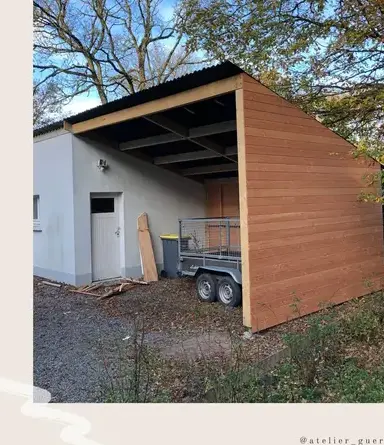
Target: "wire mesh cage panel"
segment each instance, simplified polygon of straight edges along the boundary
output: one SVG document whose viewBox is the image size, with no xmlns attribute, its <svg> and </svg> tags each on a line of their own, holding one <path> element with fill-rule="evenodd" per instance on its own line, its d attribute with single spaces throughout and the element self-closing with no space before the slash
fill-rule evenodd
<svg viewBox="0 0 384 445">
<path fill-rule="evenodd" d="M 196 218 L 192 219 L 184 219 L 179 221 L 180 251 L 180 255 L 192 255 L 209 257 L 228 258 L 241 258 L 240 241 L 240 222 L 239 218 Z"/>
</svg>

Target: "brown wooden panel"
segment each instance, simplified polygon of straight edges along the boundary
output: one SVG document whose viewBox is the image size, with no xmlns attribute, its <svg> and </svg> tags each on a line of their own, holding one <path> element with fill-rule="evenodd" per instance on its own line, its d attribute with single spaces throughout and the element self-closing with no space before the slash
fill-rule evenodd
<svg viewBox="0 0 384 445">
<path fill-rule="evenodd" d="M 356 167 L 349 167 L 339 166 L 335 162 L 335 166 L 311 165 L 301 165 L 293 164 L 295 165 L 268 163 L 270 164 L 262 163 L 256 163 L 249 162 L 247 165 L 247 171 L 252 172 L 264 171 L 271 172 L 290 172 L 301 173 L 299 172 L 308 173 L 325 173 L 329 175 L 334 175 L 335 180 L 338 176 L 338 174 L 353 176 L 357 177 L 361 179 L 363 174 L 367 171 L 356 164 Z"/>
<path fill-rule="evenodd" d="M 265 206 L 287 205 L 310 204 L 316 203 L 319 208 L 325 208 L 325 205 L 329 203 L 337 203 L 341 201 L 340 196 L 334 196 L 328 195 L 326 196 L 317 196 L 315 200 L 313 196 L 312 196 L 278 197 L 273 197 L 249 198 L 249 203 L 250 207 Z M 357 199 L 357 194 L 352 194 L 350 195 L 343 195 L 343 199 L 342 202 L 356 203 Z M 256 210 L 253 211 L 257 214 L 260 214 L 260 212 Z"/>
<path fill-rule="evenodd" d="M 244 112 L 249 110 L 254 111 L 259 111 L 274 114 L 286 116 L 294 116 L 304 118 L 306 115 L 309 120 L 311 117 L 307 115 L 297 108 L 285 107 L 278 105 L 268 103 L 268 101 L 262 101 L 256 102 L 253 100 L 244 100 Z"/>
<path fill-rule="evenodd" d="M 240 212 L 239 207 L 239 188 L 237 182 L 231 181 L 233 182 L 223 183 L 221 185 L 222 211 L 222 216 L 235 217 L 239 217 Z"/>
<path fill-rule="evenodd" d="M 296 116 L 282 114 L 272 113 L 266 113 L 262 111 L 255 110 L 249 109 L 247 112 L 247 119 L 257 119 L 269 122 L 277 122 L 286 124 L 290 124 L 301 125 L 309 127 L 317 127 L 322 124 L 317 121 L 309 116 L 305 115 L 300 117 Z"/>
<path fill-rule="evenodd" d="M 295 236 L 299 231 L 301 235 L 306 235 L 344 230 L 356 229 L 374 226 L 376 225 L 377 216 L 366 220 L 350 222 L 351 223 L 327 224 L 315 226 L 298 227 L 280 230 L 266 230 L 262 232 L 258 231 L 253 225 L 250 225 L 249 232 L 249 239 L 250 243 L 265 240 L 277 239 L 287 237 Z"/>
<path fill-rule="evenodd" d="M 286 156 L 267 154 L 261 154 L 250 154 L 248 161 L 251 165 L 253 163 L 261 164 L 259 163 L 268 164 L 278 164 L 302 166 L 322 166 L 339 167 L 362 168 L 365 172 L 366 167 L 364 165 L 360 165 L 358 161 L 353 159 L 343 158 L 345 159 L 335 159 L 330 156 L 326 157 L 313 157 L 315 156 L 307 157 L 302 157 Z"/>
<path fill-rule="evenodd" d="M 268 231 L 266 232 L 286 230 L 292 228 L 299 229 L 309 227 L 315 227 L 333 224 L 343 224 L 366 221 L 368 225 L 371 220 L 375 221 L 377 217 L 375 214 L 363 214 L 356 214 L 344 216 L 323 217 L 313 218 L 303 218 L 305 219 L 298 218 L 294 220 L 286 221 L 268 222 L 264 223 L 254 222 L 250 220 L 250 233 L 254 232 L 258 233 Z"/>
<path fill-rule="evenodd" d="M 250 101 L 259 103 L 263 103 L 269 105 L 273 105 L 286 109 L 294 109 L 294 106 L 280 97 L 276 95 L 268 95 L 250 91 L 244 91 L 245 95 L 247 101 Z M 245 113 L 245 115 L 245 120 L 247 117 Z"/>
<path fill-rule="evenodd" d="M 264 138 L 273 138 L 287 140 L 318 143 L 323 143 L 328 145 L 333 144 L 336 146 L 344 146 L 348 143 L 341 138 L 334 137 L 334 135 L 330 136 L 320 136 L 304 134 L 300 132 L 296 133 L 292 131 L 283 131 L 263 129 L 256 128 L 249 126 L 245 125 L 245 134 L 250 136 L 254 136 Z"/>
<path fill-rule="evenodd" d="M 383 284 L 383 278 L 378 269 L 372 262 L 364 268 L 365 270 L 359 270 L 357 266 L 352 265 L 347 272 L 342 274 L 338 277 L 330 280 L 315 281 L 319 285 L 314 288 L 302 291 L 298 290 L 281 296 L 271 299 L 266 296 L 266 300 L 259 300 L 257 306 L 253 307 L 252 316 L 259 318 L 263 312 L 269 309 L 274 311 L 275 315 L 291 313 L 294 318 L 292 303 L 297 302 L 301 310 L 301 315 L 305 315 L 302 310 L 309 304 L 313 309 L 307 313 L 313 312 L 328 304 L 339 304 L 349 299 L 361 296 L 381 288 Z M 359 288 L 360 294 L 345 295 L 344 289 Z M 281 319 L 273 324 L 277 324 L 285 321 L 285 319 Z M 359 280 L 357 283 L 353 278 L 354 273 Z M 335 275 L 333 270 L 329 275 Z"/>
<path fill-rule="evenodd" d="M 343 178 L 332 180 L 334 179 L 328 180 L 299 181 L 301 180 L 296 181 L 290 180 L 291 181 L 278 180 L 274 180 L 270 178 L 268 181 L 268 188 L 275 189 L 282 189 L 280 188 L 290 189 L 290 188 L 294 189 L 301 188 L 299 189 L 323 188 L 329 187 L 361 189 L 361 182 L 358 178 L 354 179 L 350 178 L 343 179 Z M 264 189 L 266 186 L 266 180 L 250 180 L 247 184 L 250 189 Z"/>
<path fill-rule="evenodd" d="M 239 187 L 237 181 L 232 180 L 227 182 L 223 181 L 214 181 L 206 183 L 206 192 L 207 200 L 206 204 L 207 208 L 207 215 L 210 217 L 239 217 L 240 213 L 239 206 Z"/>
<path fill-rule="evenodd" d="M 362 185 L 362 177 L 366 170 L 352 174 L 345 169 L 336 176 L 331 177 L 329 173 L 303 172 L 305 171 L 297 172 L 291 172 L 277 171 L 273 172 L 269 171 L 248 171 L 248 185 L 252 180 L 275 181 L 320 181 L 342 181 L 349 180 L 354 182 L 358 186 Z M 363 185 L 367 183 L 363 181 Z"/>
<path fill-rule="evenodd" d="M 231 180 L 227 182 L 223 181 L 213 181 L 206 184 L 207 202 L 207 215 L 210 217 L 239 217 L 240 213 L 239 204 L 239 190 L 238 181 Z M 226 233 L 215 227 L 209 227 L 208 239 L 210 247 L 214 247 L 225 243 L 226 239 Z M 240 246 L 240 230 L 236 228 L 232 228 L 230 231 L 230 240 L 232 246 Z M 222 241 L 220 244 L 220 238 L 221 237 Z"/>
<path fill-rule="evenodd" d="M 334 153 L 342 153 L 344 154 L 351 153 L 353 147 L 347 144 L 343 145 L 338 145 L 336 146 L 331 143 L 326 144 L 317 142 L 303 141 L 269 137 L 268 138 L 249 135 L 246 137 L 247 149 L 249 154 L 253 153 L 258 154 L 257 147 L 277 147 L 286 148 L 287 154 L 299 150 L 313 151 L 322 152 L 327 154 Z"/>
<path fill-rule="evenodd" d="M 338 231 L 327 232 L 323 232 L 305 235 L 299 234 L 289 237 L 284 237 L 272 239 L 264 239 L 250 243 L 251 255 L 255 260 L 260 252 L 260 258 L 264 257 L 263 251 L 267 249 L 270 253 L 273 249 L 275 255 L 279 255 L 282 248 L 286 246 L 291 247 L 295 245 L 306 245 L 306 250 L 310 250 L 309 244 L 316 246 L 318 242 L 333 240 L 337 243 L 342 243 L 344 239 L 350 236 L 373 235 L 379 242 L 382 235 L 382 228 L 378 228 L 377 226 L 367 226 L 369 227 L 358 228 L 354 228 L 346 230 L 344 228 Z"/>
<path fill-rule="evenodd" d="M 312 289 L 298 293 L 294 292 L 283 297 L 278 296 L 275 298 L 260 300 L 260 309 L 263 304 L 275 306 L 278 312 L 281 307 L 285 312 L 289 305 L 293 305 L 296 301 L 299 311 L 302 306 L 303 308 L 303 303 L 311 304 L 315 303 L 319 306 L 331 303 L 336 304 L 345 301 L 339 297 L 343 294 L 343 290 L 349 287 L 351 283 L 351 272 L 333 278 L 325 283 L 313 289 Z M 372 284 L 382 281 L 380 277 L 370 277 L 366 280 L 363 279 L 367 274 L 360 273 L 361 284 L 358 284 L 366 291 L 363 293 L 368 293 L 371 289 Z M 329 295 L 328 299 L 324 301 L 324 295 Z M 357 285 L 352 282 L 353 287 Z"/>
<path fill-rule="evenodd" d="M 348 245 L 358 244 L 359 245 L 372 245 L 370 244 L 379 245 L 380 243 L 380 233 L 364 234 L 361 235 L 345 236 L 343 231 L 340 238 L 326 236 L 330 233 L 320 234 L 321 235 L 326 235 L 322 237 L 324 238 L 317 241 L 304 242 L 300 243 L 295 242 L 290 239 L 288 245 L 280 245 L 279 247 L 263 248 L 257 249 L 257 243 L 252 243 L 251 245 L 252 253 L 250 258 L 264 265 L 266 260 L 270 258 L 273 260 L 274 265 L 277 259 L 285 255 L 293 255 L 298 252 L 305 252 L 306 255 L 312 255 L 312 253 L 318 254 L 318 252 L 311 252 L 311 251 L 320 249 L 329 246 L 333 249 L 333 247 L 335 240 L 339 243 L 340 248 L 344 248 Z"/>
<path fill-rule="evenodd" d="M 360 284 L 362 279 L 369 279 L 373 273 L 383 277 L 383 265 L 382 258 L 376 257 L 370 259 L 361 261 L 357 259 L 349 264 L 335 265 L 336 267 L 314 273 L 295 277 L 261 285 L 253 286 L 253 291 L 257 296 L 257 300 L 262 301 L 272 300 L 271 295 L 276 299 L 283 298 L 292 293 L 296 293 L 314 290 L 317 288 L 325 285 L 333 280 L 337 280 L 347 276 L 353 281 L 355 281 L 353 274 L 357 274 L 359 277 L 356 284 Z"/>
<path fill-rule="evenodd" d="M 336 195 L 334 196 L 344 195 L 353 195 L 357 196 L 361 192 L 362 188 L 329 188 L 327 187 L 319 188 L 297 189 L 291 188 L 284 189 L 277 189 L 273 188 L 269 189 L 254 189 L 249 192 L 249 198 L 266 197 L 282 197 L 311 196 L 317 197 L 318 196 L 329 196 Z M 372 188 L 364 188 L 368 192 L 374 191 Z"/>
<path fill-rule="evenodd" d="M 355 298 L 383 288 L 383 280 L 379 278 L 372 279 L 370 287 L 363 284 L 351 283 L 350 279 L 346 278 L 343 282 L 338 282 L 334 284 L 321 287 L 305 294 L 300 294 L 301 298 L 294 294 L 286 299 L 280 300 L 280 302 L 275 301 L 268 304 L 263 304 L 259 303 L 252 314 L 252 321 L 255 330 L 262 330 L 274 325 L 302 316 L 315 312 L 328 304 L 338 304 L 353 298 Z M 329 295 L 329 298 L 325 298 L 324 295 Z M 309 293 L 311 297 L 306 297 Z M 270 306 L 278 307 L 274 309 Z"/>
<path fill-rule="evenodd" d="M 379 206 L 358 202 L 358 195 L 363 190 L 371 190 L 363 179 L 364 173 L 376 173 L 380 167 L 376 164 L 356 161 L 351 155 L 353 146 L 314 119 L 276 95 L 270 93 L 248 76 L 244 76 L 242 99 L 245 137 L 243 143 L 244 171 L 239 171 L 246 183 L 246 227 L 248 243 L 243 248 L 247 249 L 249 286 L 251 321 L 253 330 L 264 329 L 299 315 L 292 313 L 293 297 L 301 299 L 301 315 L 317 310 L 326 301 L 341 302 L 367 293 L 372 289 L 381 288 L 384 276 L 382 211 Z M 370 290 L 366 284 L 370 279 L 373 283 Z"/>
<path fill-rule="evenodd" d="M 290 212 L 288 207 L 285 212 L 281 211 L 276 213 L 271 213 L 259 215 L 250 215 L 249 220 L 250 224 L 259 223 L 280 222 L 308 220 L 314 219 L 319 220 L 330 218 L 334 218 L 346 216 L 348 217 L 354 215 L 361 215 L 361 206 L 350 209 L 341 209 L 337 208 L 334 210 L 325 210 L 317 208 L 313 211 Z M 375 217 L 378 213 L 369 206 L 363 215 Z"/>
<path fill-rule="evenodd" d="M 344 212 L 351 209 L 351 213 L 357 211 L 367 213 L 373 213 L 378 215 L 377 211 L 380 211 L 379 206 L 372 206 L 372 204 L 358 202 L 355 198 L 353 201 L 333 202 L 323 202 L 320 206 L 317 200 L 313 200 L 306 204 L 299 203 L 295 205 L 291 203 L 280 205 L 269 205 L 268 209 L 264 207 L 263 212 L 259 213 L 256 209 L 252 211 L 252 215 L 268 217 L 269 216 L 279 214 L 286 214 L 292 212 L 301 212 L 324 211 L 339 210 Z"/>
<path fill-rule="evenodd" d="M 221 190 L 219 186 L 215 183 L 208 183 L 205 185 L 206 193 L 206 212 L 208 217 L 213 217 L 220 216 L 221 212 Z"/>
<path fill-rule="evenodd" d="M 276 264 L 274 263 L 268 267 L 263 265 L 254 275 L 251 275 L 252 282 L 256 285 L 260 283 L 266 284 L 291 278 L 323 271 L 331 268 L 335 264 L 344 262 L 350 264 L 355 261 L 359 261 L 368 260 L 373 257 L 380 255 L 380 249 L 372 243 L 363 248 L 359 246 L 353 249 L 349 246 L 345 246 L 345 250 L 337 253 L 332 248 L 328 247 L 320 249 L 316 253 L 316 257 L 309 257 L 308 251 L 293 255 L 289 258 L 280 259 L 277 261 L 286 261 Z"/>
<path fill-rule="evenodd" d="M 245 126 L 257 129 L 263 129 L 280 131 L 289 132 L 298 132 L 302 134 L 316 135 L 321 136 L 339 138 L 336 134 L 329 135 L 328 130 L 319 124 L 310 120 L 308 121 L 313 125 L 302 125 L 302 121 L 296 121 L 294 125 L 291 121 L 291 123 L 285 123 L 277 121 L 272 121 L 262 120 L 258 118 L 247 118 L 245 122 Z"/>
<path fill-rule="evenodd" d="M 260 83 L 257 83 L 253 82 L 253 79 L 248 80 L 244 78 L 243 81 L 243 89 L 247 91 L 263 94 L 275 97 L 279 97 L 273 91 L 264 86 Z"/>
<path fill-rule="evenodd" d="M 343 149 L 343 152 L 339 152 L 335 153 L 331 151 L 321 150 L 317 148 L 315 149 L 309 149 L 305 148 L 301 149 L 293 149 L 282 146 L 273 146 L 263 145 L 257 144 L 259 145 L 255 145 L 255 150 L 258 154 L 253 156 L 261 155 L 280 156 L 296 158 L 310 158 L 312 157 L 320 159 L 326 159 L 334 161 L 335 159 L 344 160 L 350 160 L 350 155 L 349 151 Z"/>
</svg>

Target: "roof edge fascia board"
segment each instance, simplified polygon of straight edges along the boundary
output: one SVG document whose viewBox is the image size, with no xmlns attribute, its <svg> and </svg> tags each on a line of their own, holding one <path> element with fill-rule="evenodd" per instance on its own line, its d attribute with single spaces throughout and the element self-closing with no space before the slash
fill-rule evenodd
<svg viewBox="0 0 384 445">
<path fill-rule="evenodd" d="M 212 82 L 204 85 L 147 102 L 128 108 L 113 112 L 104 115 L 80 122 L 71 125 L 69 122 L 64 122 L 64 127 L 73 133 L 77 134 L 141 117 L 196 102 L 225 94 L 242 88 L 243 79 L 241 73 L 221 80 Z"/>
</svg>

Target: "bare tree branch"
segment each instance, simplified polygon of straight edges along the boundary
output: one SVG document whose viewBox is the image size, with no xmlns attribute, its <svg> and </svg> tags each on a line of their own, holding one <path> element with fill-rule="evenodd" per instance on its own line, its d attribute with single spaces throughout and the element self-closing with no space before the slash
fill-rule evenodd
<svg viewBox="0 0 384 445">
<path fill-rule="evenodd" d="M 123 95 L 133 93 L 165 81 L 192 70 L 206 61 L 201 61 L 183 44 L 184 34 L 178 30 L 178 17 L 165 21 L 161 15 L 161 7 L 164 0 L 34 0 L 34 67 L 39 86 L 54 80 L 60 87 L 64 96 L 73 97 L 85 90 L 95 90 L 102 103 Z"/>
</svg>

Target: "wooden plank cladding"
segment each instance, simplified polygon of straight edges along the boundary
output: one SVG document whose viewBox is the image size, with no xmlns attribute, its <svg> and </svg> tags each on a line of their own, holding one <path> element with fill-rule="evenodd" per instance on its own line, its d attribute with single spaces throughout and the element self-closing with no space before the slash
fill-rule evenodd
<svg viewBox="0 0 384 445">
<path fill-rule="evenodd" d="M 358 194 L 366 187 L 362 175 L 379 171 L 379 165 L 355 160 L 351 154 L 352 146 L 313 118 L 275 94 L 244 73 L 242 87 L 236 94 L 238 126 L 239 174 L 242 229 L 241 235 L 248 243 L 242 243 L 243 270 L 246 269 L 249 283 L 243 289 L 243 307 L 245 324 L 252 327 L 253 331 L 262 330 L 293 318 L 315 312 L 325 304 L 337 304 L 382 288 L 384 275 L 383 260 L 383 221 L 381 205 L 358 202 Z"/>
<path fill-rule="evenodd" d="M 237 178 L 226 180 L 215 180 L 206 183 L 206 200 L 207 216 L 212 218 L 219 217 L 239 217 L 240 213 L 239 198 L 239 188 Z M 209 228 L 209 242 L 213 245 L 217 245 L 220 238 L 220 230 L 216 228 Z M 240 245 L 239 233 L 239 229 L 232 228 L 230 231 L 231 244 L 236 245 Z M 225 233 L 222 232 L 223 242 L 225 242 Z"/>
<path fill-rule="evenodd" d="M 239 217 L 240 213 L 239 200 L 239 188 L 237 179 L 233 179 L 227 181 L 223 180 L 219 181 L 212 181 L 205 183 L 207 199 L 206 201 L 207 211 L 207 217 Z"/>
</svg>

